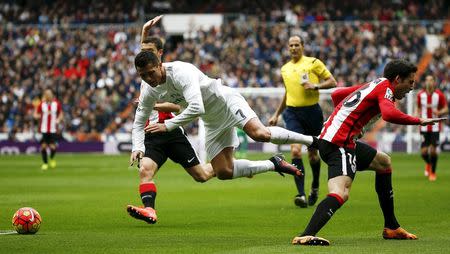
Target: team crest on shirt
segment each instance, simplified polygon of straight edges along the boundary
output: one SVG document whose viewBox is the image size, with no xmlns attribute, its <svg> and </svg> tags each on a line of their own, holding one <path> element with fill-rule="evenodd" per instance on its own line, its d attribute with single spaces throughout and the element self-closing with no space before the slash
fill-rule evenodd
<svg viewBox="0 0 450 254">
<path fill-rule="evenodd" d="M 388 99 L 389 100 L 394 101 L 394 98 L 392 90 L 389 88 L 387 88 L 386 91 L 384 98 Z"/>
</svg>

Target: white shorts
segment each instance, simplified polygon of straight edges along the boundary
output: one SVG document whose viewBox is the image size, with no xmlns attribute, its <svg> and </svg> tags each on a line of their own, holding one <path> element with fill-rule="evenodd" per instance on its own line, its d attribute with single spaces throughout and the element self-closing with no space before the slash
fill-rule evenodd
<svg viewBox="0 0 450 254">
<path fill-rule="evenodd" d="M 226 147 L 232 147 L 236 148 L 239 144 L 239 141 L 235 127 L 241 128 L 242 129 L 249 120 L 257 117 L 256 113 L 252 110 L 246 101 L 245 98 L 236 91 L 230 89 L 230 93 L 227 93 L 222 105 L 216 105 L 206 114 L 201 116 L 205 125 L 205 143 L 208 159 L 212 159 Z"/>
</svg>

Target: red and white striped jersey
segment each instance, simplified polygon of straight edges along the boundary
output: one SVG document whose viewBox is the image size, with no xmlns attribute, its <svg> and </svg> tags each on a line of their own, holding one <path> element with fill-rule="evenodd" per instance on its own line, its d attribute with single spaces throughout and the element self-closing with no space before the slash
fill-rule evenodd
<svg viewBox="0 0 450 254">
<path fill-rule="evenodd" d="M 353 87 L 338 89 L 332 94 L 333 103 L 337 100 L 341 100 L 325 123 L 319 138 L 326 140 L 341 147 L 355 149 L 355 144 L 354 139 L 359 135 L 363 127 L 374 117 L 380 114 L 385 121 L 398 124 L 420 124 L 420 119 L 403 113 L 395 107 L 394 100 L 394 88 L 388 79 L 383 78 L 379 78 L 367 84 Z M 335 99 L 338 97 L 343 98 L 343 95 L 346 95 L 345 99 Z"/>
<path fill-rule="evenodd" d="M 173 118 L 175 115 L 171 112 L 162 112 L 154 110 L 153 110 L 150 115 L 150 116 L 145 125 L 146 126 L 150 124 L 150 123 L 154 124 L 155 123 L 164 123 L 165 120 Z"/>
<path fill-rule="evenodd" d="M 40 123 L 40 127 L 39 129 L 41 133 L 56 133 L 57 131 L 57 118 L 60 113 L 62 112 L 61 104 L 55 99 L 50 102 L 42 101 L 38 106 L 37 111 L 40 115 L 41 116 Z"/>
<path fill-rule="evenodd" d="M 436 89 L 430 94 L 423 88 L 417 95 L 417 105 L 420 112 L 420 118 L 434 118 L 439 117 L 433 112 L 439 110 L 445 107 L 447 102 L 444 94 L 438 89 Z M 440 121 L 438 124 L 423 126 L 419 127 L 421 132 L 440 132 L 442 127 Z"/>
</svg>

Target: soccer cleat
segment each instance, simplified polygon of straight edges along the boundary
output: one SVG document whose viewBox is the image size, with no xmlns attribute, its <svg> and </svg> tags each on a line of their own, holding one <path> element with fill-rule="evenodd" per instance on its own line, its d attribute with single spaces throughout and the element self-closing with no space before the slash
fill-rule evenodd
<svg viewBox="0 0 450 254">
<path fill-rule="evenodd" d="M 127 207 L 127 211 L 131 217 L 138 219 L 143 220 L 150 224 L 155 224 L 157 221 L 157 217 L 156 212 L 157 211 L 150 207 L 141 208 L 143 207 L 137 207 L 132 205 L 128 205 Z"/>
<path fill-rule="evenodd" d="M 383 233 L 383 235 L 382 233 L 384 239 L 388 239 L 407 240 L 414 240 L 418 239 L 416 235 L 410 233 L 403 229 L 403 228 L 400 227 L 396 229 L 395 230 L 387 228 L 384 228 Z"/>
<path fill-rule="evenodd" d="M 311 189 L 311 191 L 308 197 L 308 205 L 311 206 L 312 206 L 317 202 L 318 198 L 318 189 Z"/>
<path fill-rule="evenodd" d="M 297 236 L 292 240 L 292 244 L 295 245 L 303 245 L 322 246 L 326 246 L 330 245 L 330 242 L 327 240 L 323 238 L 314 236 Z"/>
<path fill-rule="evenodd" d="M 283 172 L 284 173 L 286 173 L 292 175 L 302 176 L 302 173 L 298 168 L 291 164 L 285 161 L 283 155 L 279 154 L 277 154 L 270 158 L 270 161 L 275 165 L 275 169 L 273 169 L 281 175 L 284 176 Z"/>
<path fill-rule="evenodd" d="M 435 173 L 431 172 L 430 173 L 428 177 L 429 181 L 436 181 L 436 177 L 437 178 Z"/>
<path fill-rule="evenodd" d="M 425 167 L 424 174 L 424 176 L 429 176 L 429 175 L 431 171 L 431 164 L 427 163 Z"/>
<path fill-rule="evenodd" d="M 51 158 L 49 164 L 51 168 L 56 168 L 56 160 L 52 159 Z"/>
<path fill-rule="evenodd" d="M 48 169 L 48 165 L 49 164 L 46 163 L 42 164 L 41 169 L 42 170 L 47 170 Z"/>
<path fill-rule="evenodd" d="M 296 195 L 294 199 L 294 201 L 295 205 L 300 207 L 302 208 L 306 208 L 307 206 L 306 198 L 305 195 Z"/>
</svg>

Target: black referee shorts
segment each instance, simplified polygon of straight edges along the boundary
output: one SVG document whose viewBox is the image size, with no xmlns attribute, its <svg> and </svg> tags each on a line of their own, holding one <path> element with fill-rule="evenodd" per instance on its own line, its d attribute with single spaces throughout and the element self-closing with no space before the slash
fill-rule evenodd
<svg viewBox="0 0 450 254">
<path fill-rule="evenodd" d="M 144 143 L 145 145 L 145 154 L 144 156 L 149 158 L 156 162 L 159 168 L 165 163 L 168 158 L 177 163 L 181 165 L 185 168 L 189 168 L 196 165 L 200 163 L 196 153 L 194 149 L 189 141 L 182 128 L 178 128 L 170 132 L 151 134 L 146 134 Z"/>
</svg>

